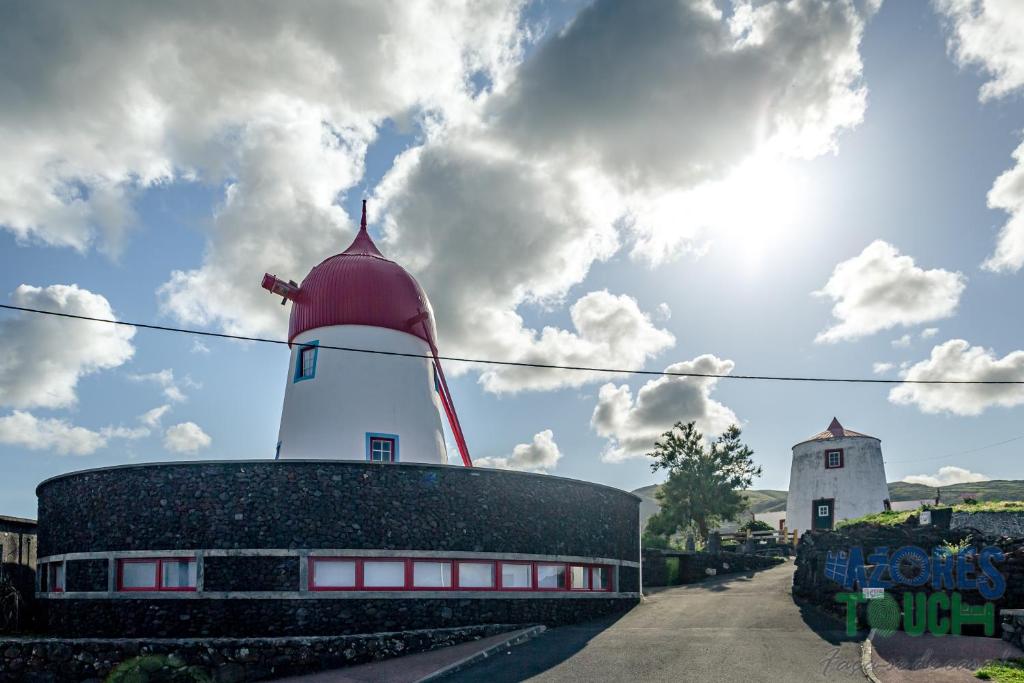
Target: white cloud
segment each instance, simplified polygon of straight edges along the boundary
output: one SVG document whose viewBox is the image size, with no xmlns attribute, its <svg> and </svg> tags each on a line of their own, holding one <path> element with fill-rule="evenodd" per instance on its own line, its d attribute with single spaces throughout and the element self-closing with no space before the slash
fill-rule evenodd
<svg viewBox="0 0 1024 683">
<path fill-rule="evenodd" d="M 641 457 L 652 450 L 655 440 L 677 422 L 696 421 L 697 428 L 706 435 L 711 436 L 719 434 L 732 424 L 738 424 L 739 420 L 733 411 L 709 396 L 719 380 L 715 378 L 691 378 L 664 376 L 645 383 L 637 392 L 635 400 L 628 385 L 605 384 L 600 388 L 597 402 L 591 418 L 591 425 L 599 435 L 608 439 L 608 445 L 601 458 L 608 462 L 618 462 L 628 458 Z M 669 372 L 712 374 L 730 374 L 734 366 L 734 362 L 706 354 L 692 360 L 673 364 L 665 369 Z"/>
<path fill-rule="evenodd" d="M 1024 381 L 1024 351 L 1014 351 L 999 359 L 993 351 L 979 346 L 971 346 L 966 340 L 954 339 L 934 347 L 929 358 L 912 365 L 903 372 L 903 380 L 918 380 Z M 890 391 L 889 400 L 895 404 L 915 405 L 924 413 L 948 412 L 959 415 L 978 415 L 993 406 L 1011 407 L 1024 403 L 1024 385 L 981 385 L 963 384 L 927 385 L 901 384 Z"/>
<path fill-rule="evenodd" d="M 155 428 L 159 427 L 162 417 L 171 409 L 171 405 L 165 404 L 152 409 L 141 415 L 139 419 L 141 422 L 149 427 Z"/>
<path fill-rule="evenodd" d="M 628 296 L 615 296 L 603 290 L 587 294 L 573 304 L 570 313 L 575 333 L 547 326 L 538 336 L 530 330 L 530 343 L 519 350 L 516 360 L 522 362 L 595 367 L 622 366 L 628 368 L 639 367 L 649 357 L 670 347 L 676 341 L 672 334 L 653 325 L 649 317 L 641 311 L 635 300 Z M 480 376 L 481 383 L 487 391 L 498 392 L 552 389 L 567 386 L 578 386 L 608 376 L 574 371 L 555 371 L 501 366 L 487 369 Z"/>
<path fill-rule="evenodd" d="M 813 294 L 834 300 L 832 312 L 838 323 L 818 334 L 815 341 L 831 343 L 858 338 L 900 325 L 908 326 L 953 316 L 967 280 L 961 273 L 937 269 L 925 270 L 915 265 L 913 257 L 903 255 L 893 246 L 881 240 L 876 240 L 865 248 L 862 253 L 836 265 L 826 286 Z"/>
<path fill-rule="evenodd" d="M 589 161 L 626 187 L 691 186 L 701 180 L 720 176 L 761 146 L 776 147 L 792 156 L 812 157 L 835 149 L 837 132 L 857 125 L 864 115 L 866 92 L 860 82 L 862 64 L 857 50 L 865 22 L 850 3 L 770 2 L 755 6 L 741 1 L 730 19 L 704 0 L 633 4 L 604 0 L 585 7 L 562 34 L 544 43 L 521 69 L 506 95 L 500 96 L 489 106 L 500 130 L 530 154 L 545 157 L 555 154 Z"/>
<path fill-rule="evenodd" d="M 237 154 L 259 156 L 297 128 L 320 128 L 316 148 L 334 138 L 358 157 L 378 122 L 389 116 L 407 120 L 420 108 L 457 118 L 474 105 L 470 76 L 480 72 L 500 83 L 519 53 L 518 2 L 421 3 L 393 2 L 337 2 L 301 7 L 285 3 L 264 3 L 244 13 L 225 3 L 117 8 L 73 3 L 49 8 L 32 3 L 0 13 L 0 89 L 10 94 L 0 115 L 0 136 L 8 143 L 0 167 L 0 222 L 20 238 L 85 249 L 100 235 L 106 249 L 117 252 L 134 223 L 131 201 L 138 190 L 174 179 L 195 179 L 215 185 L 236 175 Z M 333 154 L 298 153 L 286 157 L 327 162 L 321 168 L 272 167 L 272 157 L 257 175 L 274 195 L 295 187 L 295 211 L 325 212 L 329 205 L 306 205 L 310 183 L 342 189 L 349 175 L 331 179 Z M 232 254 L 218 253 L 206 265 Z M 235 188 L 248 195 L 257 188 Z M 285 250 L 293 239 L 275 246 Z"/>
<path fill-rule="evenodd" d="M 53 418 L 39 418 L 26 411 L 15 410 L 9 415 L 0 417 L 0 443 L 27 448 L 33 450 L 52 450 L 62 455 L 88 455 L 107 445 L 110 439 L 138 439 L 149 435 L 149 430 L 144 428 L 129 429 L 122 427 L 106 427 L 97 432 L 83 427 L 73 425 L 66 420 Z"/>
<path fill-rule="evenodd" d="M 997 178 L 988 194 L 987 201 L 990 208 L 1003 210 L 1010 216 L 1000 231 L 995 252 L 982 264 L 985 269 L 996 272 L 1014 272 L 1020 270 L 1024 263 L 1024 143 L 1012 152 L 1016 165 L 1006 171 Z"/>
<path fill-rule="evenodd" d="M 873 374 L 884 374 L 890 371 L 895 367 L 893 363 L 887 362 L 875 362 L 872 367 Z"/>
<path fill-rule="evenodd" d="M 227 190 L 209 225 L 202 263 L 173 271 L 158 293 L 164 312 L 183 322 L 239 333 L 281 334 L 288 313 L 257 286 L 264 270 L 298 280 L 324 257 L 346 246 L 352 223 L 335 201 L 363 178 L 364 153 L 387 118 L 425 142 L 401 155 L 371 204 L 386 229 L 385 253 L 410 268 L 433 297 L 444 351 L 504 358 L 580 358 L 620 365 L 638 365 L 665 345 L 666 333 L 640 320 L 646 347 L 631 348 L 623 339 L 590 340 L 582 330 L 530 329 L 523 324 L 521 306 L 560 307 L 596 261 L 607 259 L 619 248 L 621 231 L 633 240 L 633 255 L 655 264 L 698 247 L 717 222 L 709 209 L 696 226 L 676 212 L 646 210 L 672 196 L 715 183 L 721 188 L 753 158 L 808 158 L 835 150 L 839 134 L 862 121 L 866 99 L 858 50 L 867 15 L 848 2 L 739 3 L 729 18 L 702 0 L 646 4 L 640 11 L 610 0 L 599 0 L 534 52 L 526 66 L 515 72 L 528 32 L 519 25 L 520 2 L 418 4 L 396 2 L 330 5 L 302 11 L 284 3 L 265 7 L 255 22 L 218 6 L 192 11 L 145 7 L 100 18 L 83 4 L 7 21 L 11 91 L 25 94 L 18 104 L 19 145 L 0 164 L 0 221 L 23 239 L 86 248 L 95 241 L 116 253 L 130 225 L 133 193 L 161 182 L 189 180 Z M 569 379 L 494 373 L 483 380 L 493 390 L 563 387 Z M 749 171 L 732 206 L 766 193 Z M 492 84 L 482 97 L 473 91 L 481 75 Z"/>
<path fill-rule="evenodd" d="M 920 336 L 922 339 L 926 339 L 930 338 L 934 336 L 939 332 L 939 328 L 934 327 L 930 327 L 925 329 L 921 331 Z"/>
<path fill-rule="evenodd" d="M 515 446 L 511 455 L 507 457 L 478 458 L 473 463 L 477 466 L 519 470 L 535 472 L 547 472 L 555 468 L 562 455 L 554 440 L 552 430 L 546 429 L 534 435 L 532 442 L 519 444 Z"/>
<path fill-rule="evenodd" d="M 991 477 L 956 466 L 943 466 L 934 475 L 913 475 L 905 477 L 903 481 L 913 484 L 920 484 L 932 487 L 940 487 L 954 484 L 987 481 Z"/>
<path fill-rule="evenodd" d="M 449 127 L 402 155 L 376 191 L 387 237 L 384 253 L 410 268 L 434 300 L 443 348 L 454 353 L 520 360 L 521 356 L 556 360 L 566 339 L 574 356 L 590 346 L 577 330 L 531 330 L 524 327 L 519 308 L 529 304 L 556 305 L 585 278 L 592 264 L 616 253 L 621 231 L 634 239 L 633 255 L 655 264 L 698 246 L 705 223 L 716 223 L 708 209 L 696 228 L 687 224 L 691 212 L 667 210 L 672 198 L 707 183 L 725 182 L 757 156 L 807 157 L 833 150 L 837 133 L 860 122 L 865 101 L 858 47 L 864 19 L 847 4 L 769 3 L 733 23 L 698 2 L 657 3 L 624 10 L 620 2 L 600 0 L 587 7 L 560 35 L 550 38 L 517 73 L 509 87 L 488 100 L 482 122 Z M 645 352 L 617 341 L 610 365 L 634 364 Z M 533 372 L 545 389 L 590 380 Z M 489 378 L 484 382 L 494 390 L 507 388 Z M 744 203 L 732 193 L 730 207 Z"/>
<path fill-rule="evenodd" d="M 905 334 L 900 337 L 891 341 L 891 346 L 894 348 L 909 348 L 912 342 L 912 338 L 909 334 Z"/>
<path fill-rule="evenodd" d="M 204 343 L 198 339 L 194 339 L 191 349 L 190 348 L 191 353 L 206 354 L 210 354 L 210 348 Z"/>
<path fill-rule="evenodd" d="M 1024 5 L 1017 0 L 935 0 L 936 9 L 946 15 L 950 25 L 949 46 L 959 64 L 980 66 L 991 79 L 982 86 L 979 95 L 982 101 L 1005 96 L 1024 85 L 1024 32 L 1020 31 L 1024 23 Z"/>
<path fill-rule="evenodd" d="M 1008 96 L 1024 86 L 1024 4 L 1016 0 L 936 0 L 936 8 L 948 18 L 950 32 L 949 47 L 958 64 L 979 66 L 990 79 L 981 88 L 979 96 L 983 102 Z M 1016 164 L 997 178 L 988 194 L 988 207 L 1006 212 L 1009 216 L 999 234 L 995 251 L 983 264 L 984 268 L 997 272 L 1015 272 L 1024 267 L 1024 143 L 1012 153 Z"/>
<path fill-rule="evenodd" d="M 29 313 L 17 313 L 0 321 L 0 399 L 0 404 L 22 408 L 41 407 L 54 408 L 71 406 L 77 402 L 76 389 L 78 382 L 83 376 L 122 365 L 134 355 L 134 347 L 130 342 L 135 332 L 134 328 L 95 322 L 80 321 Z M 117 319 L 106 298 L 74 285 L 53 285 L 43 288 L 22 284 L 14 292 L 12 303 L 19 306 L 108 319 Z"/>
<path fill-rule="evenodd" d="M 157 372 L 142 374 L 132 374 L 128 376 L 130 380 L 138 382 L 151 382 L 160 386 L 165 397 L 172 402 L 184 402 L 188 398 L 182 389 L 182 385 L 193 387 L 200 386 L 187 377 L 179 382 L 175 380 L 173 369 L 164 369 Z"/>
<path fill-rule="evenodd" d="M 213 440 L 194 422 L 189 421 L 168 427 L 164 435 L 163 445 L 167 450 L 177 453 L 194 453 L 201 449 L 209 447 Z"/>
</svg>

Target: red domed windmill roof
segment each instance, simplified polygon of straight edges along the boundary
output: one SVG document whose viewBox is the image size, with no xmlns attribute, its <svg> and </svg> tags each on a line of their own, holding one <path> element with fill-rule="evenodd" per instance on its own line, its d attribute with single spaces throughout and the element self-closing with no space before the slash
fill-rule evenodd
<svg viewBox="0 0 1024 683">
<path fill-rule="evenodd" d="M 341 325 L 362 325 L 388 328 L 414 335 L 429 344 L 441 385 L 439 393 L 465 465 L 472 466 L 441 366 L 436 343 L 436 329 L 432 309 L 425 293 L 416 280 L 404 268 L 383 256 L 368 234 L 366 224 L 366 200 L 363 200 L 360 230 L 349 247 L 340 253 L 328 258 L 313 268 L 299 286 L 268 273 L 264 275 L 262 287 L 283 297 L 282 304 L 289 300 L 293 302 L 290 318 L 288 340 L 290 344 L 302 332 L 323 327 Z"/>
<path fill-rule="evenodd" d="M 404 268 L 383 256 L 367 233 L 364 201 L 360 230 L 351 244 L 345 251 L 328 258 L 312 269 L 297 289 L 269 274 L 264 276 L 263 287 L 292 301 L 288 339 L 290 343 L 302 332 L 322 327 L 337 325 L 363 325 L 389 328 L 415 335 L 433 347 L 437 338 L 432 310 L 426 295 L 418 283 Z"/>
</svg>

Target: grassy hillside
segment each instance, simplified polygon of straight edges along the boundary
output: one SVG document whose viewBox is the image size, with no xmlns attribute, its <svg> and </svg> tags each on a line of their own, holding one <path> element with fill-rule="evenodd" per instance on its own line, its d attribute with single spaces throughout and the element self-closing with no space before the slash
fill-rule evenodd
<svg viewBox="0 0 1024 683">
<path fill-rule="evenodd" d="M 999 501 L 1008 500 L 1015 501 L 1024 500 L 1024 481 L 1018 480 L 991 480 L 983 482 L 949 485 L 940 488 L 940 502 L 952 503 L 961 501 L 963 496 L 969 496 L 981 501 Z M 903 482 L 889 482 L 890 498 L 895 501 L 926 499 L 934 499 L 936 488 L 922 485 Z"/>
<path fill-rule="evenodd" d="M 1024 480 L 992 480 L 991 481 L 952 485 L 939 488 L 941 503 L 961 503 L 964 496 L 969 496 L 981 501 L 1024 501 Z M 786 506 L 787 491 L 773 490 L 750 490 L 745 492 L 750 503 L 750 508 L 754 513 L 784 511 Z M 897 501 L 935 499 L 936 488 L 903 482 L 889 482 L 890 500 Z M 647 519 L 658 511 L 659 507 L 654 495 L 659 485 L 652 485 L 632 491 L 643 499 L 640 506 L 642 523 L 646 524 Z"/>
<path fill-rule="evenodd" d="M 750 490 L 745 492 L 749 502 L 751 511 L 756 512 L 769 512 L 785 510 L 787 495 L 787 491 L 771 490 Z M 642 524 L 646 524 L 647 520 L 657 512 L 660 506 L 654 496 L 659 485 L 652 485 L 631 491 L 642 499 L 640 507 Z"/>
</svg>

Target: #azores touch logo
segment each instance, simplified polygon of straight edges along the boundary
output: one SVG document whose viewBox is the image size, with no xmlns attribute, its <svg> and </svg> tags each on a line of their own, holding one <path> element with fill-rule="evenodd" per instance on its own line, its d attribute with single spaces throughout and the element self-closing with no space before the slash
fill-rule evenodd
<svg viewBox="0 0 1024 683">
<path fill-rule="evenodd" d="M 999 547 L 989 546 L 979 551 L 972 546 L 961 549 L 939 547 L 930 552 L 916 546 L 904 546 L 891 553 L 888 547 L 877 547 L 867 557 L 861 547 L 854 547 L 847 551 L 828 551 L 824 575 L 847 589 L 835 595 L 835 601 L 846 605 L 846 625 L 849 636 L 856 634 L 858 622 L 857 604 L 867 601 L 866 615 L 869 626 L 882 636 L 901 629 L 910 635 L 920 635 L 927 631 L 933 635 L 960 634 L 964 625 L 981 625 L 987 637 L 995 634 L 995 606 L 991 601 L 1003 596 L 1006 586 L 1005 578 L 994 566 L 1005 559 Z M 987 602 L 981 605 L 966 604 L 960 591 L 977 591 Z M 895 597 L 886 593 L 886 589 L 897 588 L 902 594 L 902 607 Z"/>
</svg>

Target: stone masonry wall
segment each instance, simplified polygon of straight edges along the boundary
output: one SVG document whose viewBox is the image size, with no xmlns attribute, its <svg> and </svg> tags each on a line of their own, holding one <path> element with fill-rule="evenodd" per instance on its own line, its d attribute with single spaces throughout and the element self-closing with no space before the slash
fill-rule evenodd
<svg viewBox="0 0 1024 683">
<path fill-rule="evenodd" d="M 204 559 L 204 588 L 209 591 L 293 591 L 299 589 L 299 559 L 295 557 L 209 557 Z"/>
<path fill-rule="evenodd" d="M 62 475 L 39 485 L 40 557 L 70 553 L 180 550 L 229 551 L 204 555 L 202 591 L 168 598 L 120 593 L 98 596 L 48 594 L 38 601 L 45 630 L 62 636 L 136 636 L 177 637 L 335 635 L 494 623 L 572 623 L 631 608 L 638 599 L 609 594 L 543 594 L 431 597 L 320 594 L 301 591 L 299 557 L 232 555 L 231 550 L 323 549 L 505 553 L 638 560 L 638 497 L 609 487 L 543 475 L 445 466 L 329 461 L 236 461 L 126 466 Z M 91 586 L 106 590 L 106 560 L 68 560 L 69 592 Z M 637 567 L 619 566 L 619 592 L 639 592 Z M 204 592 L 231 592 L 228 596 L 205 596 Z"/>
<path fill-rule="evenodd" d="M 48 633 L 68 637 L 121 637 L 127 634 L 157 637 L 222 637 L 230 635 L 253 637 L 351 634 L 494 623 L 540 623 L 552 626 L 576 623 L 627 610 L 638 602 L 635 598 L 404 599 L 184 599 L 63 599 L 39 600 Z"/>
<path fill-rule="evenodd" d="M 298 548 L 405 549 L 560 554 L 636 560 L 639 553 L 638 498 L 619 489 L 557 477 L 499 470 L 408 464 L 386 464 L 351 461 L 234 461 L 224 462 L 156 464 L 99 469 L 64 475 L 43 482 L 39 487 L 39 557 L 72 552 L 169 549 Z"/>
<path fill-rule="evenodd" d="M 675 585 L 691 583 L 708 578 L 707 569 L 714 568 L 716 575 L 743 572 L 754 571 L 772 567 L 784 561 L 780 558 L 775 558 L 727 552 L 713 553 L 696 552 L 665 555 L 655 548 L 643 554 L 643 577 L 645 586 L 655 587 L 669 585 L 669 576 L 667 562 L 668 557 L 678 557 L 680 570 L 678 581 Z"/>
<path fill-rule="evenodd" d="M 105 559 L 87 559 L 85 560 L 70 560 L 65 563 L 66 570 L 65 583 L 67 591 L 108 591 L 108 584 L 109 562 Z"/>
<path fill-rule="evenodd" d="M 968 529 L 946 529 L 908 524 L 897 526 L 880 526 L 858 525 L 827 532 L 811 532 L 803 535 L 798 546 L 793 588 L 794 596 L 841 615 L 844 608 L 835 601 L 835 594 L 847 589 L 824 575 L 828 551 L 848 550 L 856 545 L 864 549 L 865 557 L 876 547 L 887 547 L 890 553 L 903 546 L 915 545 L 929 552 L 947 542 L 954 544 L 966 541 L 977 548 L 996 545 L 1004 552 L 1005 560 L 994 565 L 1006 579 L 1006 591 L 1002 597 L 993 601 L 997 609 L 1024 608 L 1024 538 L 1011 538 L 999 536 L 987 536 Z M 909 591 L 931 591 L 930 582 L 919 588 L 896 586 L 885 591 L 902 604 L 903 594 Z M 987 600 L 975 590 L 959 590 L 967 604 L 983 604 Z"/>
<path fill-rule="evenodd" d="M 511 630 L 515 625 L 492 625 L 360 635 L 306 638 L 167 640 L 19 638 L 0 639 L 0 683 L 55 683 L 108 680 L 112 683 L 124 681 L 229 681 L 237 683 L 311 672 L 420 652 L 487 637 Z"/>
<path fill-rule="evenodd" d="M 953 511 L 950 526 L 954 529 L 974 529 L 988 535 L 995 536 L 1024 537 L 1024 513 L 1004 512 L 981 512 Z"/>
</svg>

